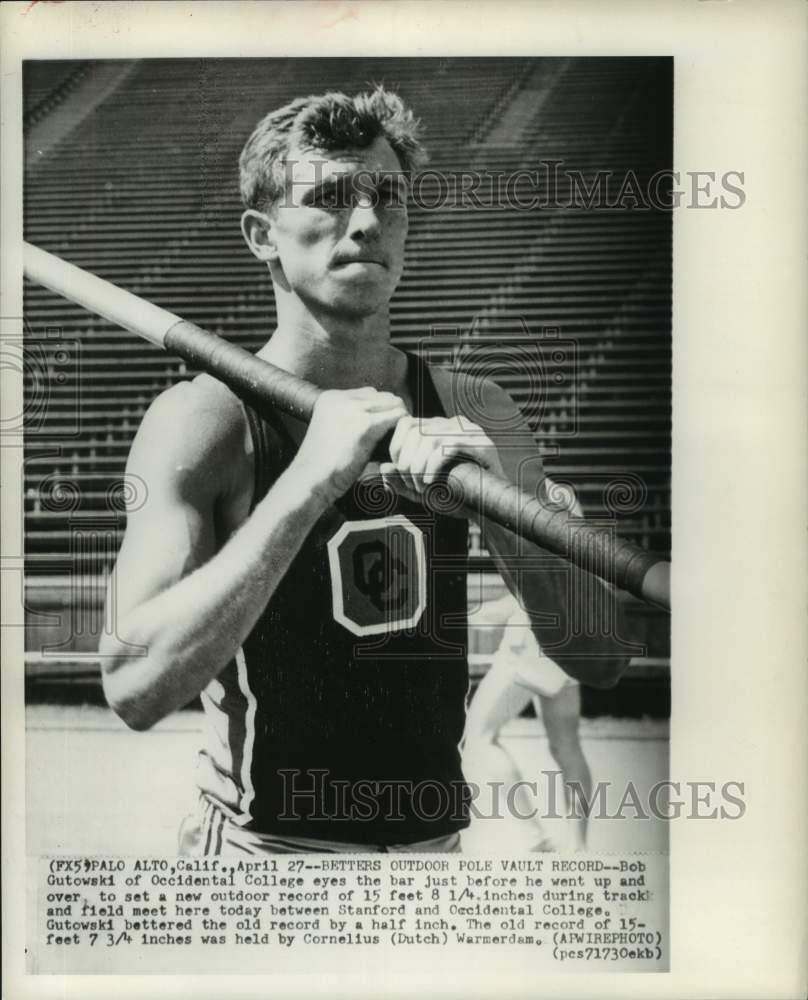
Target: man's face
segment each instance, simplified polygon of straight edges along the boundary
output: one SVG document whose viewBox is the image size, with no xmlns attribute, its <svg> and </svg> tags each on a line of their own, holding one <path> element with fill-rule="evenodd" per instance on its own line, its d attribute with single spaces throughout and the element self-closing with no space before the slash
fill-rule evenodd
<svg viewBox="0 0 808 1000">
<path fill-rule="evenodd" d="M 378 138 L 367 148 L 324 153 L 292 150 L 287 163 L 285 196 L 277 202 L 272 211 L 272 236 L 284 282 L 312 310 L 359 317 L 372 315 L 387 305 L 401 277 L 407 227 L 406 186 L 399 161 L 386 139 Z"/>
</svg>

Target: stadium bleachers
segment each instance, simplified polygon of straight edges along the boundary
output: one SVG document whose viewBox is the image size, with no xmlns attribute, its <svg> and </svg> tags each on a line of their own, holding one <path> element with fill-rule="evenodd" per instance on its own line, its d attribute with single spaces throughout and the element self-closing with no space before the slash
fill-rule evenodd
<svg viewBox="0 0 808 1000">
<path fill-rule="evenodd" d="M 668 211 L 584 202 L 608 171 L 611 197 L 630 171 L 642 189 L 656 171 L 671 167 L 671 63 L 663 59 L 359 59 L 143 60 L 53 147 L 25 164 L 25 238 L 241 345 L 256 350 L 273 328 L 275 313 L 269 279 L 244 247 L 238 228 L 237 154 L 261 114 L 300 94 L 334 88 L 353 92 L 379 82 L 399 92 L 421 117 L 431 158 L 411 210 L 406 269 L 392 306 L 393 341 L 403 347 L 493 376 L 510 391 L 531 419 L 552 476 L 574 484 L 588 514 L 618 515 L 621 534 L 663 554 L 669 552 L 671 217 Z M 166 385 L 195 374 L 180 362 L 38 287 L 25 285 L 25 309 L 30 345 L 25 364 L 28 428 L 25 472 L 26 566 L 34 590 L 70 573 L 96 577 L 108 566 L 124 523 L 121 476 L 132 436 L 147 405 Z M 92 82 L 94 63 L 30 64 L 26 71 L 26 123 L 31 127 L 64 108 L 78 80 Z M 482 178 L 476 198 L 464 191 L 463 173 Z M 502 177 L 511 179 L 504 198 L 495 186 Z M 476 553 L 476 569 L 489 567 L 484 553 Z"/>
</svg>

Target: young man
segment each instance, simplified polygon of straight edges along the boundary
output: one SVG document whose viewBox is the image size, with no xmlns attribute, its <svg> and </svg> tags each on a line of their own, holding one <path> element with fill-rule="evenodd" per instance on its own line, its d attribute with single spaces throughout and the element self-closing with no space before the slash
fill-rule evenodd
<svg viewBox="0 0 808 1000">
<path fill-rule="evenodd" d="M 199 757 L 200 810 L 180 835 L 185 852 L 391 849 L 455 850 L 467 815 L 459 752 L 467 687 L 465 648 L 467 521 L 431 512 L 419 501 L 445 463 L 462 453 L 502 477 L 539 482 L 543 476 L 531 434 L 507 394 L 489 382 L 475 388 L 480 427 L 459 419 L 457 381 L 390 346 L 389 302 L 402 273 L 407 221 L 406 176 L 424 160 L 412 115 L 397 97 L 380 90 L 351 99 L 339 93 L 297 100 L 263 119 L 241 153 L 242 230 L 251 252 L 270 269 L 279 323 L 258 356 L 324 388 L 308 427 L 283 415 L 264 421 L 208 375 L 169 389 L 151 405 L 133 444 L 127 469 L 148 483 L 148 503 L 130 515 L 115 574 L 119 637 L 104 643 L 104 684 L 109 702 L 129 725 L 142 730 L 201 694 L 208 722 L 208 745 Z M 509 578 L 528 607 L 562 622 L 568 597 L 568 568 L 553 560 Z M 581 636 L 558 662 L 600 684 L 615 683 L 623 661 L 607 644 Z M 487 544 L 504 558 L 520 556 L 519 542 L 506 531 L 488 525 Z M 388 461 L 368 467 L 379 441 L 392 431 Z M 359 482 L 370 471 L 376 490 Z M 562 639 L 563 624 L 547 627 Z"/>
</svg>

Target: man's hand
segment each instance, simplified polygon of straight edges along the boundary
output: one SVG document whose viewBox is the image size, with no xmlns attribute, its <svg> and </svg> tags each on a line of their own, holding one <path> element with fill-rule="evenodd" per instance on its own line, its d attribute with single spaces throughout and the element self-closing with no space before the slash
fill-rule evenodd
<svg viewBox="0 0 808 1000">
<path fill-rule="evenodd" d="M 458 418 L 420 418 L 405 415 L 397 422 L 390 447 L 391 462 L 380 463 L 379 472 L 388 487 L 410 499 L 420 501 L 424 492 L 448 466 L 459 459 L 473 461 L 499 477 L 506 478 L 495 444 L 478 425 Z"/>
<path fill-rule="evenodd" d="M 403 399 L 393 394 L 367 387 L 353 390 L 325 390 L 318 399 L 307 432 L 293 464 L 295 471 L 307 481 L 312 492 L 319 495 L 328 503 L 333 503 L 351 487 L 365 468 L 378 441 L 389 431 L 408 416 Z"/>
</svg>

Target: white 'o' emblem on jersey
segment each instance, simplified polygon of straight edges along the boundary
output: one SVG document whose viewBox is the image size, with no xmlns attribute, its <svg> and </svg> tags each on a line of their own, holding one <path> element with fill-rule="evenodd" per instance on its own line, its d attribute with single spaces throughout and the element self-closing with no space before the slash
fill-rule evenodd
<svg viewBox="0 0 808 1000">
<path fill-rule="evenodd" d="M 327 543 L 332 591 L 333 614 L 336 621 L 357 636 L 376 635 L 413 627 L 421 619 L 426 601 L 426 566 L 424 536 L 422 532 L 403 515 L 370 520 L 346 521 Z"/>
</svg>

